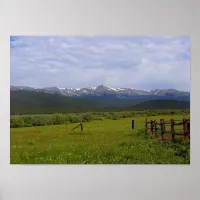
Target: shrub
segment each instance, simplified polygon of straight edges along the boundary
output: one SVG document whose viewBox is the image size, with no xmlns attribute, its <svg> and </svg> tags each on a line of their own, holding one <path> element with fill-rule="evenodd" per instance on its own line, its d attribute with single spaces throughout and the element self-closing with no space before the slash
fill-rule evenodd
<svg viewBox="0 0 200 200">
<path fill-rule="evenodd" d="M 124 113 L 120 113 L 120 118 L 128 118 L 130 116 L 129 113 L 123 112 Z"/>
<path fill-rule="evenodd" d="M 160 114 L 165 115 L 169 114 L 171 112 L 168 110 L 160 110 Z"/>
<path fill-rule="evenodd" d="M 95 115 L 102 115 L 104 113 L 100 112 L 94 112 L 92 113 L 93 117 Z"/>
<path fill-rule="evenodd" d="M 31 127 L 32 125 L 33 116 L 29 115 L 25 115 L 20 118 L 22 118 L 24 122 L 24 126 L 27 127 Z"/>
<path fill-rule="evenodd" d="M 92 114 L 88 113 L 84 114 L 82 117 L 83 121 L 87 121 L 87 122 L 92 120 L 93 118 Z"/>
<path fill-rule="evenodd" d="M 34 126 L 43 126 L 52 124 L 51 117 L 48 115 L 44 116 L 46 115 L 40 116 L 42 115 L 35 115 L 34 117 L 33 115 L 32 124 Z"/>
<path fill-rule="evenodd" d="M 112 115 L 107 113 L 105 116 L 106 119 L 112 119 Z"/>
<path fill-rule="evenodd" d="M 26 124 L 25 122 L 24 127 L 32 127 L 34 125 L 30 124 Z"/>
<path fill-rule="evenodd" d="M 157 116 L 158 114 L 158 112 L 156 111 L 148 111 L 147 114 L 147 116 Z"/>
<path fill-rule="evenodd" d="M 76 123 L 81 121 L 81 119 L 82 121 L 81 116 L 76 116 L 73 115 L 69 116 L 69 121 L 72 123 Z"/>
<path fill-rule="evenodd" d="M 128 113 L 129 118 L 130 117 L 132 117 L 136 116 L 136 113 L 135 112 L 132 112 Z"/>
<path fill-rule="evenodd" d="M 13 128 L 24 127 L 24 122 L 22 118 L 18 116 L 13 116 L 15 117 L 11 117 L 10 120 L 10 127 Z"/>
<path fill-rule="evenodd" d="M 57 125 L 65 123 L 65 119 L 63 115 L 59 114 L 53 114 L 51 118 L 52 122 L 52 124 Z"/>
<path fill-rule="evenodd" d="M 106 117 L 108 114 L 109 113 L 103 112 L 102 115 Z"/>
<path fill-rule="evenodd" d="M 103 120 L 103 118 L 101 117 L 100 117 L 97 116 L 92 119 L 96 120 Z"/>
<path fill-rule="evenodd" d="M 114 120 L 116 120 L 120 119 L 120 115 L 118 113 L 114 113 L 112 116 L 113 121 Z"/>
<path fill-rule="evenodd" d="M 64 123 L 67 123 L 69 120 L 69 116 L 68 115 L 64 115 L 63 117 Z"/>
</svg>

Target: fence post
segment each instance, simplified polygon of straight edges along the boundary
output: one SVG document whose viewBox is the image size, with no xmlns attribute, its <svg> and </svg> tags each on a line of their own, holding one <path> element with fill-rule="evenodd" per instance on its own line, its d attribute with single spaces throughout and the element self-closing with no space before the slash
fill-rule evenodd
<svg viewBox="0 0 200 200">
<path fill-rule="evenodd" d="M 154 122 L 155 128 L 155 136 L 157 136 L 157 122 L 156 121 Z"/>
<path fill-rule="evenodd" d="M 148 126 L 147 121 L 147 117 L 145 120 L 145 133 L 148 134 L 147 131 Z"/>
<path fill-rule="evenodd" d="M 165 133 L 164 126 L 164 119 L 160 119 L 161 131 L 161 137 L 163 140 L 164 131 Z"/>
<path fill-rule="evenodd" d="M 155 120 L 153 120 L 152 123 L 152 136 L 154 132 L 154 136 L 156 136 L 155 133 Z"/>
<path fill-rule="evenodd" d="M 153 135 L 153 120 L 150 121 L 151 127 L 152 137 Z"/>
<path fill-rule="evenodd" d="M 175 133 L 174 126 L 175 122 L 174 124 L 174 119 L 171 119 L 171 129 L 172 137 L 172 141 L 176 140 L 175 139 Z"/>
<path fill-rule="evenodd" d="M 132 129 L 134 129 L 134 120 L 132 120 Z"/>
<path fill-rule="evenodd" d="M 82 120 L 80 124 L 81 128 L 81 131 L 83 131 L 83 127 Z"/>
<path fill-rule="evenodd" d="M 187 127 L 186 125 L 187 129 L 187 133 L 189 140 L 190 138 L 190 119 L 188 119 L 187 122 Z"/>
</svg>

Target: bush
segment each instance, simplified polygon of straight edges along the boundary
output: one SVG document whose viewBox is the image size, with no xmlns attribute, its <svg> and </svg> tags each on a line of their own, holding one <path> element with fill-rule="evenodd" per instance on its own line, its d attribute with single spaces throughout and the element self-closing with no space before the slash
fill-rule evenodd
<svg viewBox="0 0 200 200">
<path fill-rule="evenodd" d="M 107 113 L 107 114 L 104 115 L 106 119 L 112 119 L 112 115 Z"/>
<path fill-rule="evenodd" d="M 160 114 L 163 115 L 167 115 L 171 112 L 168 110 L 160 110 Z"/>
<path fill-rule="evenodd" d="M 64 115 L 63 117 L 64 123 L 67 123 L 69 120 L 69 116 L 68 115 Z"/>
<path fill-rule="evenodd" d="M 25 124 L 22 118 L 17 116 L 13 116 L 15 117 L 11 117 L 10 120 L 10 127 L 13 128 L 24 127 L 24 123 Z"/>
<path fill-rule="evenodd" d="M 104 112 L 101 114 L 105 117 L 109 114 L 105 112 Z"/>
<path fill-rule="evenodd" d="M 93 120 L 93 118 L 92 114 L 88 113 L 87 113 L 82 116 L 82 120 L 85 121 L 89 122 L 89 121 Z"/>
<path fill-rule="evenodd" d="M 65 123 L 65 119 L 63 115 L 59 114 L 53 114 L 51 118 L 53 126 L 54 125 L 64 124 Z"/>
<path fill-rule="evenodd" d="M 123 112 L 124 113 L 120 113 L 120 118 L 126 118 L 130 117 L 129 113 Z"/>
<path fill-rule="evenodd" d="M 81 116 L 76 116 L 72 115 L 70 116 L 69 117 L 69 121 L 72 123 L 77 123 L 81 121 L 82 120 Z"/>
<path fill-rule="evenodd" d="M 130 117 L 132 117 L 136 116 L 136 113 L 135 112 L 132 112 L 128 113 L 129 118 Z"/>
<path fill-rule="evenodd" d="M 117 120 L 120 119 L 120 115 L 117 113 L 113 113 L 112 118 L 113 120 Z"/>
<path fill-rule="evenodd" d="M 105 113 L 101 112 L 94 112 L 92 113 L 93 117 L 95 115 L 103 115 Z"/>
<path fill-rule="evenodd" d="M 158 114 L 158 112 L 156 111 L 148 111 L 147 114 L 147 116 L 157 116 Z"/>
<path fill-rule="evenodd" d="M 42 115 L 35 115 L 34 117 L 33 115 L 32 124 L 34 126 L 43 126 L 52 124 L 51 117 L 48 115 L 44 116 L 46 115 L 40 116 Z"/>
<path fill-rule="evenodd" d="M 33 116 L 29 115 L 25 115 L 20 118 L 22 118 L 24 122 L 24 126 L 27 127 L 31 127 L 32 125 Z"/>
<path fill-rule="evenodd" d="M 103 120 L 103 118 L 101 117 L 96 116 L 92 119 L 95 120 Z"/>
<path fill-rule="evenodd" d="M 26 124 L 25 122 L 24 127 L 32 127 L 34 125 L 30 124 Z"/>
</svg>

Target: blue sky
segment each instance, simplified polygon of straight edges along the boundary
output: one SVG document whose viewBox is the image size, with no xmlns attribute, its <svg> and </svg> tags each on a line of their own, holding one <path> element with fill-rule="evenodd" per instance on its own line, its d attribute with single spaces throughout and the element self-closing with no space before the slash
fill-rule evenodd
<svg viewBox="0 0 200 200">
<path fill-rule="evenodd" d="M 85 36 L 59 36 L 55 37 L 45 36 L 14 36 L 10 38 L 10 75 L 11 85 L 38 87 L 49 87 L 53 86 L 64 87 L 94 87 L 102 84 L 112 87 L 127 87 L 146 90 L 157 89 L 174 89 L 190 91 L 190 38 L 186 36 L 178 36 L 174 37 L 170 36 L 154 36 L 150 37 L 136 36 Z"/>
</svg>

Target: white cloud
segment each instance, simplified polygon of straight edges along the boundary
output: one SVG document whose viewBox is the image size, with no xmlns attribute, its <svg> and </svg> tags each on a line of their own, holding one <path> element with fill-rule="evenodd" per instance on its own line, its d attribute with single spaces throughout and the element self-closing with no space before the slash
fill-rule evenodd
<svg viewBox="0 0 200 200">
<path fill-rule="evenodd" d="M 190 91 L 190 42 L 188 37 L 127 37 L 19 37 L 11 38 L 11 84 L 16 85 L 24 85 L 36 87 L 58 86 L 63 87 L 83 87 L 96 86 L 100 84 L 104 84 L 113 87 L 128 87 L 148 90 L 158 88 L 172 88 Z"/>
</svg>

